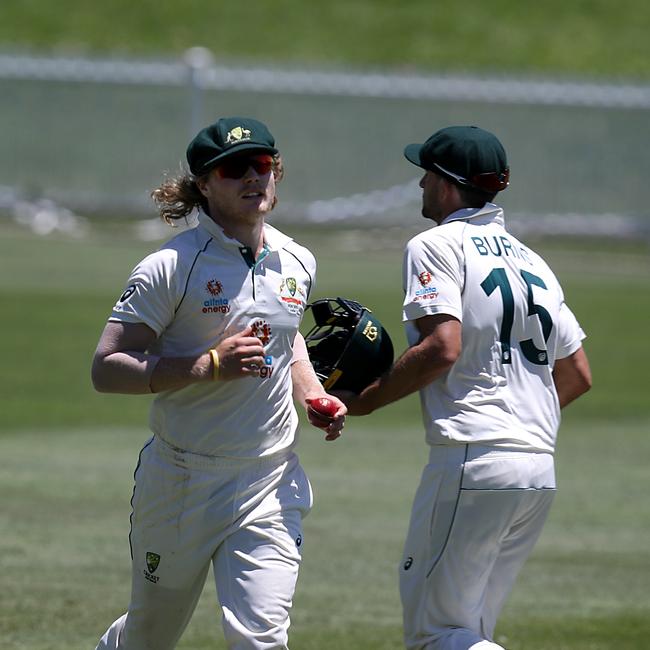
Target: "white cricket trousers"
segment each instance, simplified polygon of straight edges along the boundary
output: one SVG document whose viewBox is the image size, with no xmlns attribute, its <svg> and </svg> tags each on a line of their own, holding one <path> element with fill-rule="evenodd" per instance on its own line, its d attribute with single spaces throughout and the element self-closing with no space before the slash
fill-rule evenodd
<svg viewBox="0 0 650 650">
<path fill-rule="evenodd" d="M 176 450 L 155 436 L 142 450 L 136 471 L 130 540 L 132 557 L 132 593 L 128 611 L 114 622 L 99 642 L 97 650 L 171 650 L 175 647 L 190 619 L 203 589 L 209 568 L 212 563 L 227 647 L 233 650 L 274 650 L 287 648 L 290 611 L 301 559 L 300 548 L 303 542 L 302 519 L 313 505 L 311 488 L 295 454 L 290 452 L 279 458 L 238 460 L 209 457 Z"/>
<path fill-rule="evenodd" d="M 517 575 L 539 538 L 555 493 L 555 474 L 552 454 L 505 451 L 474 445 L 441 446 L 432 446 L 428 465 L 424 469 L 414 501 L 399 574 L 403 616 L 405 646 L 410 650 L 505 650 L 492 639 L 497 618 L 514 584 Z"/>
</svg>

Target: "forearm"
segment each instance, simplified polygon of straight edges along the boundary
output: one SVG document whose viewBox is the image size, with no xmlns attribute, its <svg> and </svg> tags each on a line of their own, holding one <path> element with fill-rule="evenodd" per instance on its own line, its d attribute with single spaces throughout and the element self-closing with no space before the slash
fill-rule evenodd
<svg viewBox="0 0 650 650">
<path fill-rule="evenodd" d="M 306 407 L 306 400 L 324 396 L 326 392 L 317 377 L 309 360 L 301 360 L 293 361 L 291 368 L 291 372 L 293 388 L 293 396 L 295 401 Z"/>
<path fill-rule="evenodd" d="M 204 354 L 195 358 L 176 358 L 164 357 L 160 358 L 152 373 L 150 384 L 151 392 L 155 393 L 167 390 L 182 388 L 191 384 L 203 382 L 209 382 L 213 380 L 213 368 L 210 354 Z"/>
<path fill-rule="evenodd" d="M 212 362 L 209 354 L 204 354 L 198 357 L 185 357 L 177 358 L 156 356 L 138 352 L 123 351 L 96 358 L 93 364 L 93 382 L 96 389 L 101 392 L 131 394 L 143 394 L 181 388 L 191 384 L 212 379 Z"/>
<path fill-rule="evenodd" d="M 354 401 L 350 408 L 350 414 L 357 415 L 367 414 L 377 409 L 409 395 L 421 389 L 448 371 L 455 359 L 439 354 L 433 354 L 421 343 L 406 350 L 389 371 L 365 388 Z"/>
<path fill-rule="evenodd" d="M 324 396 L 326 393 L 319 380 L 314 370 L 309 358 L 308 352 L 304 338 L 300 332 L 297 332 L 294 340 L 293 349 L 293 356 L 291 368 L 294 401 L 301 403 L 304 407 L 308 406 L 306 400 Z"/>
<path fill-rule="evenodd" d="M 592 378 L 589 363 L 584 349 L 580 348 L 578 351 L 566 358 L 556 360 L 556 362 L 553 372 L 553 378 L 559 402 L 561 408 L 565 407 L 590 389 L 592 384 Z"/>
</svg>

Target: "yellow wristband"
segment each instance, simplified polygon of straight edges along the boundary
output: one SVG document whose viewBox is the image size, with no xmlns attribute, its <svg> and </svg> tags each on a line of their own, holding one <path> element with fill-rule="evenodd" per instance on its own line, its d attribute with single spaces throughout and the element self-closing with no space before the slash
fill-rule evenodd
<svg viewBox="0 0 650 650">
<path fill-rule="evenodd" d="M 209 351 L 212 361 L 212 379 L 217 380 L 219 376 L 220 370 L 220 363 L 218 354 L 216 349 L 210 349 Z"/>
</svg>

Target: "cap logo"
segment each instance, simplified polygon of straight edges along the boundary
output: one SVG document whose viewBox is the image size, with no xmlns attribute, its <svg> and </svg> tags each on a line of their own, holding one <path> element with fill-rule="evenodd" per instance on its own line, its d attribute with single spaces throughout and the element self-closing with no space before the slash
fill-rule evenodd
<svg viewBox="0 0 650 650">
<path fill-rule="evenodd" d="M 251 137 L 251 129 L 246 129 L 240 126 L 238 126 L 228 131 L 226 138 L 226 144 L 232 144 L 244 140 L 249 140 Z"/>
</svg>

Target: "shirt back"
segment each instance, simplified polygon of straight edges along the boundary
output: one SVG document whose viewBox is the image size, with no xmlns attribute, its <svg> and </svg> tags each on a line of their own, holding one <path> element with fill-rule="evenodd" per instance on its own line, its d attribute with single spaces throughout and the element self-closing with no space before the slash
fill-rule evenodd
<svg viewBox="0 0 650 650">
<path fill-rule="evenodd" d="M 428 443 L 433 444 L 476 443 L 498 447 L 553 453 L 560 419 L 560 410 L 552 375 L 554 360 L 570 355 L 580 347 L 584 334 L 565 302 L 560 284 L 544 260 L 505 230 L 502 210 L 497 205 L 488 204 L 480 210 L 461 210 L 451 215 L 439 226 L 414 237 L 407 246 L 404 263 L 405 298 L 403 315 L 407 325 L 407 338 L 412 346 L 420 334 L 412 321 L 429 314 L 450 314 L 462 322 L 462 352 L 450 371 L 420 391 Z"/>
</svg>

